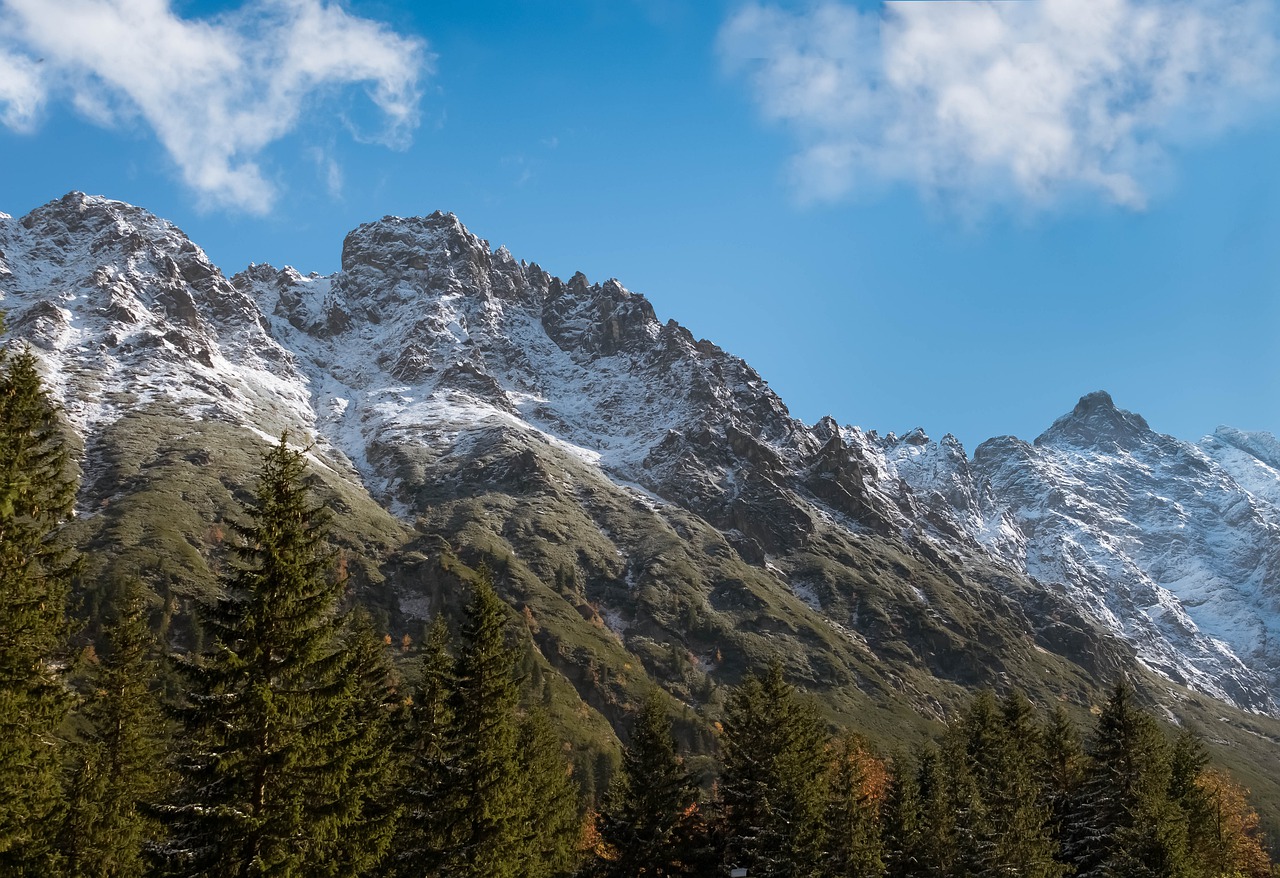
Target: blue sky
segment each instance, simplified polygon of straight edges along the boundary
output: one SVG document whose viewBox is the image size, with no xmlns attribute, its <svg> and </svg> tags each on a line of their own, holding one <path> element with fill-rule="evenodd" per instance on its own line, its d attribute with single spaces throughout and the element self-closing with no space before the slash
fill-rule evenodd
<svg viewBox="0 0 1280 878">
<path fill-rule="evenodd" d="M 73 188 L 130 201 L 178 223 L 229 274 L 253 261 L 333 272 L 346 231 L 377 216 L 452 210 L 477 234 L 557 274 L 619 279 L 669 316 L 750 361 L 806 422 L 826 414 L 871 429 L 956 434 L 969 450 L 993 434 L 1032 438 L 1088 391 L 1105 389 L 1160 430 L 1193 440 L 1221 424 L 1280 433 L 1280 110 L 1276 6 L 1269 0 L 1034 0 L 1024 3 L 758 3 L 661 0 L 526 0 L 425 4 L 396 0 L 260 0 L 232 3 L 155 0 L 0 0 L 0 209 L 16 216 Z"/>
</svg>

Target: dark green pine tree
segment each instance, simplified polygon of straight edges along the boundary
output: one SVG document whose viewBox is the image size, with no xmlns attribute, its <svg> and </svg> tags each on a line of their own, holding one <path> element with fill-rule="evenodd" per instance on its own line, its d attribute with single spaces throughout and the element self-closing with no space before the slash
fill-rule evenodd
<svg viewBox="0 0 1280 878">
<path fill-rule="evenodd" d="M 507 607 L 496 594 L 487 568 L 482 568 L 473 588 L 473 596 L 467 608 L 449 701 L 450 724 L 445 751 L 450 775 L 439 805 L 450 819 L 440 874 L 455 878 L 522 878 L 522 844 L 529 831 L 525 798 L 529 794 L 518 755 L 518 690 L 512 675 L 516 658 L 507 641 Z"/>
<path fill-rule="evenodd" d="M 1191 730 L 1183 727 L 1174 739 L 1170 751 L 1170 775 L 1169 796 L 1181 812 L 1187 833 L 1188 854 L 1197 875 L 1217 875 L 1226 871 L 1223 867 L 1225 859 L 1219 825 L 1218 805 L 1211 793 L 1199 783 L 1210 759 L 1201 737 Z"/>
<path fill-rule="evenodd" d="M 335 816 L 341 828 L 310 868 L 309 874 L 337 878 L 381 873 L 384 861 L 390 861 L 389 852 L 401 814 L 401 805 L 397 793 L 403 773 L 404 759 L 397 740 L 400 705 L 398 698 L 399 678 L 387 655 L 384 639 L 378 635 L 367 612 L 359 608 L 350 614 L 344 627 L 341 677 L 344 687 L 344 698 L 333 741 L 341 774 L 341 796 L 335 800 Z"/>
<path fill-rule="evenodd" d="M 891 787 L 883 837 L 886 850 L 886 875 L 892 878 L 945 878 L 955 874 L 958 848 L 957 817 L 953 808 L 955 797 L 944 766 L 943 756 L 933 744 L 917 748 L 914 760 L 902 764 Z"/>
<path fill-rule="evenodd" d="M 545 712 L 535 708 L 520 722 L 518 746 L 526 793 L 523 800 L 524 813 L 520 823 L 524 828 L 522 878 L 553 878 L 572 875 L 580 859 L 578 849 L 581 825 L 578 806 L 577 785 L 572 778 L 570 764 L 565 758 L 561 739 L 555 732 Z"/>
<path fill-rule="evenodd" d="M 153 685 L 159 674 L 159 648 L 147 623 L 148 607 L 141 584 L 129 580 L 116 590 L 102 631 L 103 649 L 91 676 L 81 715 L 89 724 L 89 731 L 76 756 L 69 793 L 68 811 L 61 844 L 71 878 L 136 878 L 148 872 L 148 851 L 157 846 L 161 828 L 150 810 L 170 781 L 163 764 L 170 729 Z"/>
<path fill-rule="evenodd" d="M 1065 850 L 1079 878 L 1188 878 L 1190 874 L 1185 823 L 1177 804 L 1170 798 L 1170 749 L 1154 719 L 1136 707 L 1131 687 L 1123 681 L 1115 687 L 1096 724 L 1088 750 L 1089 764 L 1072 819 L 1072 833 Z"/>
<path fill-rule="evenodd" d="M 944 752 L 949 755 L 949 776 L 956 795 L 956 827 L 961 873 L 977 876 L 1021 875 L 1030 878 L 1058 878 L 1065 871 L 1054 856 L 1056 848 L 1048 832 L 1049 813 L 1039 802 L 1039 783 L 1036 770 L 1040 754 L 1040 743 L 1030 704 L 1021 696 L 1013 693 L 998 704 L 990 692 L 979 692 L 968 705 L 957 722 L 948 731 Z"/>
<path fill-rule="evenodd" d="M 866 743 L 858 736 L 849 732 L 835 743 L 827 778 L 827 799 L 825 817 L 825 830 L 827 842 L 826 873 L 835 876 L 857 876 L 861 878 L 880 878 L 885 871 L 881 838 L 881 803 L 877 797 L 880 790 L 869 773 L 873 767 L 882 767 L 878 760 L 873 762 Z"/>
<path fill-rule="evenodd" d="M 1041 785 L 1038 770 L 1043 761 L 1041 740 L 1030 703 L 1020 693 L 1012 693 L 999 701 L 995 733 L 987 736 L 990 749 L 970 754 L 974 771 L 983 800 L 988 837 L 983 874 L 995 876 L 1015 874 L 1029 878 L 1060 878 L 1068 870 L 1056 859 L 1057 845 L 1051 833 L 1051 811 L 1040 802 Z"/>
<path fill-rule="evenodd" d="M 59 874 L 60 858 L 56 843 L 62 820 L 63 789 L 60 770 L 65 748 L 59 731 L 70 709 L 71 696 L 55 671 L 54 659 L 63 646 L 67 630 L 65 599 L 75 567 L 74 558 L 58 542 L 59 527 L 70 516 L 76 488 L 54 408 L 42 385 L 33 355 L 26 351 L 12 357 L 0 352 L 0 874 L 19 876 L 50 876 Z"/>
<path fill-rule="evenodd" d="M 631 878 L 688 875 L 697 857 L 686 831 L 687 813 L 698 797 L 696 785 L 677 753 L 664 697 L 656 688 L 644 699 L 623 752 L 622 767 L 607 795 L 597 821 L 598 834 L 613 858 L 592 864 L 591 874 L 609 878 Z"/>
<path fill-rule="evenodd" d="M 1039 802 L 1047 812 L 1049 834 L 1054 843 L 1058 862 L 1066 862 L 1064 851 L 1069 838 L 1076 836 L 1079 832 L 1072 824 L 1084 777 L 1087 762 L 1077 728 L 1061 705 L 1057 705 L 1041 729 L 1040 765 L 1038 771 L 1040 782 Z"/>
<path fill-rule="evenodd" d="M 245 509 L 250 523 L 234 527 L 243 541 L 240 564 L 231 572 L 223 599 L 201 609 L 200 620 L 214 642 L 211 654 L 181 663 L 179 669 L 190 683 L 183 717 L 187 726 L 176 767 L 182 778 L 176 800 L 163 810 L 172 832 L 168 850 L 172 866 L 186 876 L 307 876 L 327 872 L 334 849 L 332 840 L 344 831 L 346 761 L 336 747 L 348 710 L 348 691 L 339 676 L 345 665 L 339 649 L 337 602 L 342 583 L 332 575 L 334 555 L 326 548 L 326 511 L 309 502 L 303 453 L 289 448 L 284 438 L 265 454 L 255 498 Z"/>
<path fill-rule="evenodd" d="M 799 697 L 794 688 L 784 681 L 780 663 L 775 661 L 761 679 L 751 675 L 728 697 L 724 717 L 724 769 L 721 784 L 727 866 L 747 869 L 751 878 L 800 878 L 818 874 L 823 848 L 824 775 L 827 733 L 812 703 Z"/>
<path fill-rule="evenodd" d="M 443 807 L 451 781 L 449 767 L 449 734 L 452 724 L 448 695 L 453 689 L 454 660 L 449 651 L 450 633 L 442 614 L 436 614 L 422 646 L 420 679 L 415 689 L 409 710 L 402 713 L 402 727 L 399 741 L 404 767 L 402 778 L 396 790 L 401 813 L 392 856 L 392 874 L 406 878 L 437 875 L 449 844 L 450 816 Z"/>
</svg>

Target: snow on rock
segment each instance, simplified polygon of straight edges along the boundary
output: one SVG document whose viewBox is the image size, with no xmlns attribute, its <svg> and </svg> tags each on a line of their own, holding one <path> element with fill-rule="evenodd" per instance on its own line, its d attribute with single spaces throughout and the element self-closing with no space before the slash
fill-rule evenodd
<svg viewBox="0 0 1280 878">
<path fill-rule="evenodd" d="M 579 273 L 565 282 L 472 235 L 452 214 L 384 219 L 360 226 L 344 240 L 341 270 L 328 277 L 254 264 L 228 280 L 175 226 L 127 204 L 74 192 L 19 219 L 0 214 L 0 304 L 13 335 L 32 344 L 73 424 L 86 434 L 145 404 L 166 405 L 188 417 L 222 419 L 271 435 L 298 430 L 326 464 L 355 476 L 400 514 L 414 514 L 414 481 L 429 478 L 432 461 L 466 456 L 497 441 L 517 449 L 544 448 L 596 471 L 650 506 L 681 505 L 718 528 L 744 560 L 762 565 L 806 543 L 825 527 L 927 541 L 956 559 L 982 557 L 1060 588 L 1096 623 L 1130 641 L 1149 667 L 1199 690 L 1252 709 L 1275 712 L 1280 686 L 1280 445 L 1273 436 L 1221 428 L 1196 446 L 1154 432 L 1140 416 L 1118 409 L 1105 393 L 1090 394 L 1033 443 L 1005 436 L 984 443 L 969 457 L 954 436 L 933 441 L 920 430 L 883 436 L 825 418 L 813 426 L 802 425 L 751 366 L 671 321 L 661 323 L 647 300 L 613 280 L 594 285 Z M 797 598 L 819 607 L 818 595 L 806 582 L 791 583 Z M 605 615 L 611 631 L 626 631 L 622 617 Z"/>
<path fill-rule="evenodd" d="M 1149 667 L 1201 691 L 1256 710 L 1275 711 L 1280 684 L 1280 587 L 1280 531 L 1273 502 L 1280 485 L 1270 466 L 1221 437 L 1197 446 L 1154 432 L 1140 416 L 1116 408 L 1108 394 L 1094 392 L 1031 444 L 1007 437 L 987 441 L 975 451 L 971 468 L 1015 523 L 1025 542 L 1025 570 L 1041 581 L 1063 584 L 1070 599 L 1093 619 L 1129 640 Z"/>
</svg>

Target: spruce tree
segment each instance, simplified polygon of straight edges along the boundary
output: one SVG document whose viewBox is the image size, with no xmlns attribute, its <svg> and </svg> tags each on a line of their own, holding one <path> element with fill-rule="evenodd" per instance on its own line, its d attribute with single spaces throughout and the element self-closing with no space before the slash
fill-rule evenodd
<svg viewBox="0 0 1280 878">
<path fill-rule="evenodd" d="M 998 704 L 991 692 L 980 692 L 969 704 L 958 721 L 947 733 L 958 764 L 951 766 L 951 782 L 962 795 L 957 805 L 957 829 L 964 872 L 975 875 L 1020 875 L 1029 878 L 1058 878 L 1066 871 L 1055 858 L 1056 847 L 1048 831 L 1049 811 L 1041 805 L 1036 767 L 1040 759 L 1040 743 L 1030 704 L 1021 696 L 1013 693 Z"/>
<path fill-rule="evenodd" d="M 892 770 L 882 811 L 881 836 L 886 878 L 915 878 L 931 874 L 921 859 L 925 845 L 926 819 L 919 795 L 918 764 L 901 753 L 891 759 Z"/>
<path fill-rule="evenodd" d="M 403 757 L 397 745 L 398 677 L 388 658 L 382 637 L 378 636 L 368 613 L 359 608 L 349 615 L 343 636 L 341 679 L 344 685 L 342 706 L 332 742 L 341 774 L 341 795 L 334 800 L 336 819 L 341 828 L 311 868 L 311 874 L 336 878 L 381 873 L 380 866 L 388 857 L 402 809 L 396 792 L 403 773 Z"/>
<path fill-rule="evenodd" d="M 442 614 L 436 614 L 422 645 L 420 678 L 414 692 L 410 709 L 402 715 L 402 727 L 399 741 L 404 767 L 402 779 L 397 790 L 401 814 L 392 859 L 392 874 L 413 878 L 438 874 L 448 843 L 450 823 L 443 805 L 450 783 L 449 734 L 453 724 L 448 701 L 453 687 L 453 658 L 449 651 L 450 633 Z"/>
<path fill-rule="evenodd" d="M 1041 730 L 1040 764 L 1038 770 L 1040 785 L 1038 800 L 1047 813 L 1049 837 L 1053 840 L 1059 862 L 1066 862 L 1065 847 L 1070 839 L 1080 833 L 1072 824 L 1085 774 L 1086 758 L 1076 725 L 1060 705 L 1056 705 Z"/>
<path fill-rule="evenodd" d="M 133 580 L 122 584 L 103 628 L 103 649 L 89 682 L 89 691 L 80 713 L 91 727 L 85 741 L 79 745 L 70 789 L 69 806 L 61 844 L 71 878 L 137 878 L 147 873 L 148 849 L 154 849 L 161 831 L 151 809 L 170 779 L 164 769 L 165 750 L 169 735 L 166 719 L 152 685 L 159 672 L 158 647 L 147 623 L 147 605 L 141 585 Z"/>
<path fill-rule="evenodd" d="M 572 874 L 579 858 L 578 847 L 581 827 L 578 808 L 577 785 L 573 782 L 569 763 L 565 760 L 562 742 L 544 711 L 535 708 L 520 722 L 518 747 L 526 791 L 523 803 L 524 813 L 520 823 L 524 828 L 522 878 L 553 878 Z"/>
<path fill-rule="evenodd" d="M 529 831 L 525 801 L 528 792 L 518 754 L 518 728 L 516 711 L 520 697 L 512 674 L 516 659 L 507 641 L 507 608 L 495 592 L 488 570 L 482 568 L 473 588 L 473 597 L 467 607 L 449 702 L 450 724 L 445 751 L 450 777 L 439 804 L 449 817 L 440 873 L 455 878 L 520 878 L 522 843 Z"/>
<path fill-rule="evenodd" d="M 249 523 L 234 525 L 243 543 L 221 600 L 201 608 L 200 619 L 213 640 L 213 653 L 181 663 L 180 669 L 189 682 L 182 752 L 175 766 L 183 778 L 176 800 L 164 811 L 174 833 L 168 850 L 173 865 L 189 876 L 279 876 L 283 878 L 321 873 L 329 869 L 334 840 L 344 829 L 346 764 L 337 747 L 349 695 L 338 674 L 344 668 L 337 641 L 339 580 L 331 574 L 334 556 L 325 545 L 327 515 L 308 498 L 304 457 L 283 439 L 265 454 L 256 495 L 245 511 Z"/>
<path fill-rule="evenodd" d="M 887 780 L 882 763 L 871 754 L 866 744 L 859 736 L 849 733 L 838 740 L 833 748 L 826 779 L 827 795 L 825 826 L 827 854 L 825 860 L 826 873 L 835 876 L 859 876 L 863 878 L 879 878 L 885 871 L 881 838 L 881 808 Z"/>
<path fill-rule="evenodd" d="M 916 750 L 916 771 L 915 794 L 919 817 L 916 844 L 907 858 L 911 868 L 906 874 L 914 876 L 937 876 L 943 878 L 957 874 L 956 866 L 966 828 L 960 825 L 956 805 L 961 802 L 967 807 L 972 798 L 973 792 L 969 784 L 962 785 L 965 796 L 957 795 L 955 777 L 949 775 L 947 761 L 936 746 L 926 745 Z"/>
<path fill-rule="evenodd" d="M 72 699 L 55 671 L 54 658 L 62 647 L 67 630 L 65 604 L 75 560 L 58 543 L 59 526 L 70 516 L 75 490 L 54 407 L 41 384 L 34 356 L 26 351 L 12 357 L 0 351 L 0 874 L 46 876 L 58 874 L 60 855 L 56 848 L 63 798 L 61 767 L 64 747 L 60 732 Z"/>
<path fill-rule="evenodd" d="M 1133 689 L 1124 681 L 1117 684 L 1097 720 L 1088 751 L 1090 762 L 1073 817 L 1073 835 L 1068 839 L 1067 854 L 1080 878 L 1109 878 L 1114 875 L 1129 878 L 1186 878 L 1190 875 L 1185 822 L 1177 804 L 1170 797 L 1171 772 L 1170 749 L 1155 721 L 1135 706 Z"/>
<path fill-rule="evenodd" d="M 783 678 L 780 664 L 775 660 L 762 678 L 750 676 L 728 698 L 724 718 L 724 770 L 721 787 L 726 837 L 727 866 L 746 868 L 751 878 L 800 878 L 818 874 L 823 842 L 825 728 L 811 702 L 802 699 Z"/>
<path fill-rule="evenodd" d="M 622 767 L 607 795 L 597 821 L 599 835 L 611 858 L 595 864 L 593 873 L 610 878 L 638 878 L 642 876 L 671 876 L 688 874 L 696 853 L 690 850 L 685 824 L 688 811 L 696 801 L 696 786 L 676 751 L 664 696 L 655 688 L 644 699 L 623 752 Z"/>
</svg>

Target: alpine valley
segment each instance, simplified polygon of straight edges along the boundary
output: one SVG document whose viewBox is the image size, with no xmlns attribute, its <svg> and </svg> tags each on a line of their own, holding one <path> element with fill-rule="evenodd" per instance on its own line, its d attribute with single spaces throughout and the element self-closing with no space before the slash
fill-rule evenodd
<svg viewBox="0 0 1280 878">
<path fill-rule="evenodd" d="M 281 435 L 304 447 L 356 593 L 391 638 L 416 641 L 434 612 L 456 613 L 469 569 L 485 560 L 528 641 L 527 672 L 542 680 L 557 721 L 582 749 L 617 747 L 613 730 L 653 682 L 682 704 L 681 736 L 708 750 L 727 687 L 779 656 L 790 679 L 818 697 L 829 717 L 889 746 L 924 738 L 976 689 L 1021 690 L 1041 706 L 1060 702 L 1082 717 L 1125 675 L 1169 722 L 1194 725 L 1253 794 L 1261 812 L 1280 815 L 1280 441 L 1225 427 L 1193 445 L 1159 433 L 1100 391 L 1086 396 L 1033 442 L 1000 436 L 967 453 L 953 437 L 883 434 L 824 420 L 802 424 L 748 364 L 668 320 L 616 281 L 562 280 L 473 235 L 450 213 L 372 221 L 346 236 L 339 273 L 324 277 L 260 263 L 228 278 L 174 225 L 127 204 L 73 192 L 18 219 L 0 213 L 0 298 L 9 344 L 32 347 L 81 453 L 81 489 L 70 537 L 90 558 L 78 598 L 90 621 L 102 596 L 94 583 L 116 574 L 140 575 L 157 597 L 176 647 L 201 637 L 185 611 L 191 599 L 216 588 L 229 543 L 226 521 L 251 487 L 263 449 Z"/>
</svg>

